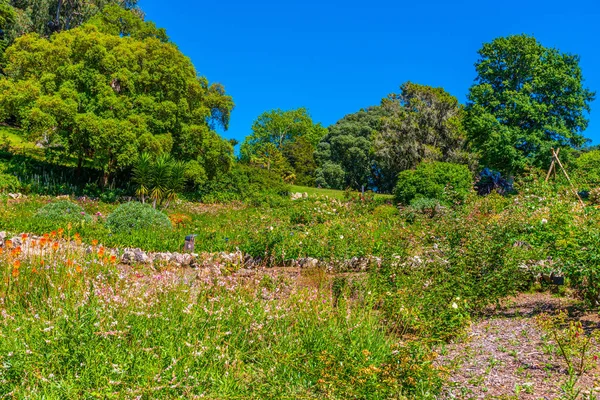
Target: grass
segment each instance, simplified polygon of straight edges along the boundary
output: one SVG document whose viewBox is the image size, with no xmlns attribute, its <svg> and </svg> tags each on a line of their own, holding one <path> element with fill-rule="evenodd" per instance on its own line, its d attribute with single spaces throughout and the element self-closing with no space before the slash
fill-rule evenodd
<svg viewBox="0 0 600 400">
<path fill-rule="evenodd" d="M 290 190 L 294 193 L 306 193 L 311 196 L 327 196 L 334 199 L 343 200 L 345 199 L 345 191 L 341 190 L 329 189 L 318 188 L 292 185 Z M 377 193 L 373 196 L 377 199 L 392 200 L 394 195 L 384 194 L 379 194 Z M 358 195 L 360 192 L 353 192 L 354 195 Z"/>
<path fill-rule="evenodd" d="M 94 398 L 247 398 L 278 399 L 282 398 L 383 399 L 412 393 L 422 398 L 433 398 L 441 381 L 426 352 L 421 354 L 380 329 L 380 320 L 368 294 L 358 298 L 339 296 L 334 304 L 326 275 L 308 272 L 300 285 L 286 278 L 264 275 L 245 282 L 218 274 L 209 276 L 188 270 L 118 267 L 98 245 L 90 254 L 70 247 L 53 234 L 39 240 L 24 239 L 23 249 L 9 248 L 0 256 L 1 337 L 0 344 L 0 397 L 65 399 Z M 75 236 L 63 239 L 79 244 L 80 238 Z"/>
<path fill-rule="evenodd" d="M 24 138 L 22 130 L 16 128 L 5 126 L 0 125 L 0 142 L 5 137 L 9 140 L 10 146 L 16 149 L 28 149 L 26 150 L 36 149 L 35 143 L 29 141 Z"/>
</svg>

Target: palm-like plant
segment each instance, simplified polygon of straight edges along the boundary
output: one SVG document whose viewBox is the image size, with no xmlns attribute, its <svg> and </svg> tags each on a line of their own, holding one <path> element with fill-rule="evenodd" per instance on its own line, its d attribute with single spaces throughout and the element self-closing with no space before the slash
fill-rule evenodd
<svg viewBox="0 0 600 400">
<path fill-rule="evenodd" d="M 141 202 L 145 204 L 145 198 L 149 193 L 152 177 L 152 158 L 150 154 L 146 153 L 142 153 L 133 169 L 133 182 L 137 184 L 136 195 L 140 197 Z"/>
<path fill-rule="evenodd" d="M 157 203 L 161 203 L 166 197 L 168 195 L 170 182 L 172 175 L 172 164 L 173 162 L 169 154 L 164 153 L 157 157 L 156 161 L 153 163 L 150 196 L 153 201 L 153 207 L 156 208 Z"/>
</svg>

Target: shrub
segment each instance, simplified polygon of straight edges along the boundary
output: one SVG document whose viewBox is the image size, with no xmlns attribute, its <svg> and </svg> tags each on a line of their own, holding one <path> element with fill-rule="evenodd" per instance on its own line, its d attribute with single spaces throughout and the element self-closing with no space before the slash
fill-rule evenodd
<svg viewBox="0 0 600 400">
<path fill-rule="evenodd" d="M 63 227 L 68 223 L 75 224 L 89 223 L 92 222 L 92 217 L 86 214 L 83 208 L 77 204 L 74 203 L 67 200 L 62 200 L 50 203 L 37 210 L 36 217 L 43 222 L 50 223 L 55 226 L 59 225 Z"/>
<path fill-rule="evenodd" d="M 464 165 L 442 162 L 429 162 L 419 164 L 415 170 L 410 170 L 402 171 L 398 176 L 398 181 L 395 190 L 395 197 L 397 201 L 403 204 L 409 204 L 414 199 L 418 197 L 422 197 L 438 199 L 445 202 L 459 202 L 465 199 L 472 187 L 472 177 L 468 167 Z"/>
<path fill-rule="evenodd" d="M 572 162 L 575 168 L 574 177 L 580 182 L 584 182 L 591 185 L 596 185 L 600 184 L 600 150 L 593 150 L 583 154 Z"/>
<path fill-rule="evenodd" d="M 0 173 L 0 193 L 5 192 L 15 192 L 19 190 L 21 186 L 19 181 L 15 176 L 7 174 Z"/>
<path fill-rule="evenodd" d="M 196 194 L 202 202 L 209 203 L 219 203 L 235 201 L 248 201 L 254 205 L 260 205 L 266 203 L 271 204 L 279 202 L 284 198 L 288 196 L 290 190 L 288 185 L 282 179 L 279 175 L 272 171 L 260 168 L 243 165 L 237 165 L 229 172 L 221 176 L 217 179 L 210 181 L 198 189 Z"/>
<path fill-rule="evenodd" d="M 137 230 L 149 229 L 158 230 L 172 229 L 172 225 L 167 215 L 153 208 L 149 205 L 136 202 L 128 202 L 117 207 L 107 218 L 107 226 L 113 233 L 125 233 Z"/>
</svg>

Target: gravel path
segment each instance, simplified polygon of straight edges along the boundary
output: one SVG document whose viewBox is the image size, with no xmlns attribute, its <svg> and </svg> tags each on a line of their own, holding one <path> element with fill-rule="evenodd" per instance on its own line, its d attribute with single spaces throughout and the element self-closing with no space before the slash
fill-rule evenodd
<svg viewBox="0 0 600 400">
<path fill-rule="evenodd" d="M 575 301 L 563 298 L 558 298 L 546 293 L 522 294 L 507 300 L 500 308 L 490 309 L 488 314 L 473 323 L 464 340 L 441 349 L 441 362 L 456 366 L 444 395 L 444 399 L 559 399 L 564 393 L 561 387 L 568 378 L 565 364 L 551 341 L 545 338 L 534 317 L 542 313 L 554 313 L 559 310 L 567 310 L 571 318 L 580 320 L 588 333 L 600 328 L 598 314 L 582 311 Z M 579 398 L 589 398 L 589 393 L 600 394 L 600 369 L 597 362 L 579 379 L 578 388 L 583 389 Z M 594 342 L 591 355 L 600 354 L 600 346 Z"/>
</svg>

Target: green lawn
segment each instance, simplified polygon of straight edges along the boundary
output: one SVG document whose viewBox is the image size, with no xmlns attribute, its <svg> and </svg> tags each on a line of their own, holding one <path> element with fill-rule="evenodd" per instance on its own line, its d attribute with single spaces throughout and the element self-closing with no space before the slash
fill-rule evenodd
<svg viewBox="0 0 600 400">
<path fill-rule="evenodd" d="M 6 137 L 10 143 L 11 147 L 19 149 L 35 149 L 35 143 L 26 140 L 23 136 L 23 132 L 19 129 L 11 127 L 5 126 L 0 126 L 0 143 L 2 143 Z"/>
<path fill-rule="evenodd" d="M 326 189 L 293 185 L 292 185 L 290 190 L 294 193 L 307 193 L 308 195 L 312 195 L 327 196 L 332 198 L 336 198 L 342 200 L 344 199 L 344 190 Z M 375 198 L 389 199 L 393 199 L 393 196 L 388 194 L 375 194 Z"/>
</svg>

